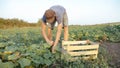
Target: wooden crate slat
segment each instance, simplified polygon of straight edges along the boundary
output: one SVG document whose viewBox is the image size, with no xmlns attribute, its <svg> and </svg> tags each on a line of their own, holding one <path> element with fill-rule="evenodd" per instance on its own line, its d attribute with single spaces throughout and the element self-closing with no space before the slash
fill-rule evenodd
<svg viewBox="0 0 120 68">
<path fill-rule="evenodd" d="M 91 51 L 85 51 L 73 52 L 68 52 L 71 56 L 75 56 L 86 55 L 91 55 L 96 54 L 97 55 L 98 54 L 98 50 L 95 50 Z"/>
<path fill-rule="evenodd" d="M 96 59 L 98 57 L 94 56 L 86 56 L 88 57 L 83 57 L 83 59 Z"/>
<path fill-rule="evenodd" d="M 73 44 L 86 44 L 88 42 L 86 41 L 62 41 L 62 45 L 66 45 Z"/>
<path fill-rule="evenodd" d="M 62 41 L 62 46 L 64 50 L 65 48 L 66 52 L 67 53 L 71 55 L 73 59 L 76 59 L 78 56 L 78 58 L 87 59 L 96 59 L 97 57 L 99 45 L 98 43 L 93 43 L 95 42 L 90 41 L 90 45 L 89 46 L 87 41 Z M 75 45 L 74 46 L 74 44 L 75 44 Z"/>
<path fill-rule="evenodd" d="M 68 46 L 67 49 L 72 50 L 79 50 L 92 49 L 98 49 L 99 45 L 97 44 L 93 45 L 89 45 L 85 46 Z M 63 47 L 64 49 L 64 46 Z M 66 49 L 66 48 L 65 47 L 65 49 Z"/>
<path fill-rule="evenodd" d="M 72 57 L 71 60 L 83 59 L 87 60 L 88 59 L 96 59 L 98 57 L 96 56 L 85 56 L 83 57 Z"/>
</svg>

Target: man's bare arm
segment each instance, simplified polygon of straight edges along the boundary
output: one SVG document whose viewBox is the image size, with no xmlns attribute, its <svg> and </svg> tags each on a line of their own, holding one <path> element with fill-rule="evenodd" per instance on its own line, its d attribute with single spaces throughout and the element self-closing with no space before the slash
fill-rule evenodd
<svg viewBox="0 0 120 68">
<path fill-rule="evenodd" d="M 48 29 L 48 38 L 51 42 L 52 40 L 52 31 L 50 27 Z"/>
<path fill-rule="evenodd" d="M 42 22 L 41 26 L 42 28 L 41 27 L 42 31 L 42 34 L 48 44 L 49 43 L 51 46 L 53 43 L 53 41 L 50 41 L 47 36 L 46 33 L 46 27 L 45 23 Z"/>
<path fill-rule="evenodd" d="M 54 45 L 55 47 L 58 43 L 58 42 L 60 39 L 61 34 L 62 30 L 62 23 L 60 24 L 58 24 L 57 30 L 56 39 Z"/>
<path fill-rule="evenodd" d="M 67 41 L 68 39 L 69 34 L 68 33 L 68 26 L 64 26 L 64 41 Z"/>
</svg>

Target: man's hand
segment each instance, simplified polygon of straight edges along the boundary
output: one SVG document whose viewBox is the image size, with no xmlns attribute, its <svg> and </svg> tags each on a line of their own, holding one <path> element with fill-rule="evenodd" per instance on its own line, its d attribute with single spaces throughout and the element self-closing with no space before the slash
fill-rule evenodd
<svg viewBox="0 0 120 68">
<path fill-rule="evenodd" d="M 48 43 L 51 47 L 52 46 L 54 45 L 54 41 L 48 41 Z"/>
<path fill-rule="evenodd" d="M 54 41 L 49 41 L 50 46 L 53 46 L 54 45 Z"/>
<path fill-rule="evenodd" d="M 55 53 L 55 46 L 53 45 L 51 49 L 52 53 Z"/>
<path fill-rule="evenodd" d="M 50 51 L 53 53 L 55 53 L 55 46 L 53 41 L 50 41 L 50 46 L 51 44 Z"/>
</svg>

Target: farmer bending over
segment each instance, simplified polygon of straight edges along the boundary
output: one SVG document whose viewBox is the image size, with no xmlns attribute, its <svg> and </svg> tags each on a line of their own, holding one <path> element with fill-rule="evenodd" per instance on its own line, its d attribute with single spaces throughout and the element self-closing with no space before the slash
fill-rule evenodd
<svg viewBox="0 0 120 68">
<path fill-rule="evenodd" d="M 45 12 L 42 18 L 42 22 L 41 26 L 42 30 L 42 34 L 47 43 L 49 43 L 50 44 L 52 48 L 52 52 L 54 52 L 55 47 L 58 43 L 58 42 L 60 39 L 61 34 L 62 30 L 63 27 L 64 31 L 64 39 L 65 41 L 68 40 L 68 19 L 67 14 L 65 8 L 59 5 L 54 5 L 56 6 L 53 6 L 47 10 Z M 52 39 L 52 31 L 54 28 L 56 21 L 58 23 L 57 28 L 56 38 L 54 42 Z M 46 27 L 48 24 L 48 36 L 46 33 Z"/>
</svg>

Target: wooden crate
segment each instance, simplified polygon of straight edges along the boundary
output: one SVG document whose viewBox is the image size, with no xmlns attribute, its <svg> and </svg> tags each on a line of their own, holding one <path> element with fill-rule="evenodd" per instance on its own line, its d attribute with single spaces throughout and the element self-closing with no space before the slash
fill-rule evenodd
<svg viewBox="0 0 120 68">
<path fill-rule="evenodd" d="M 97 57 L 99 45 L 100 44 L 96 43 L 86 40 L 88 41 L 62 41 L 62 47 L 67 53 L 71 55 L 71 57 L 76 58 L 89 59 L 96 59 Z"/>
</svg>

